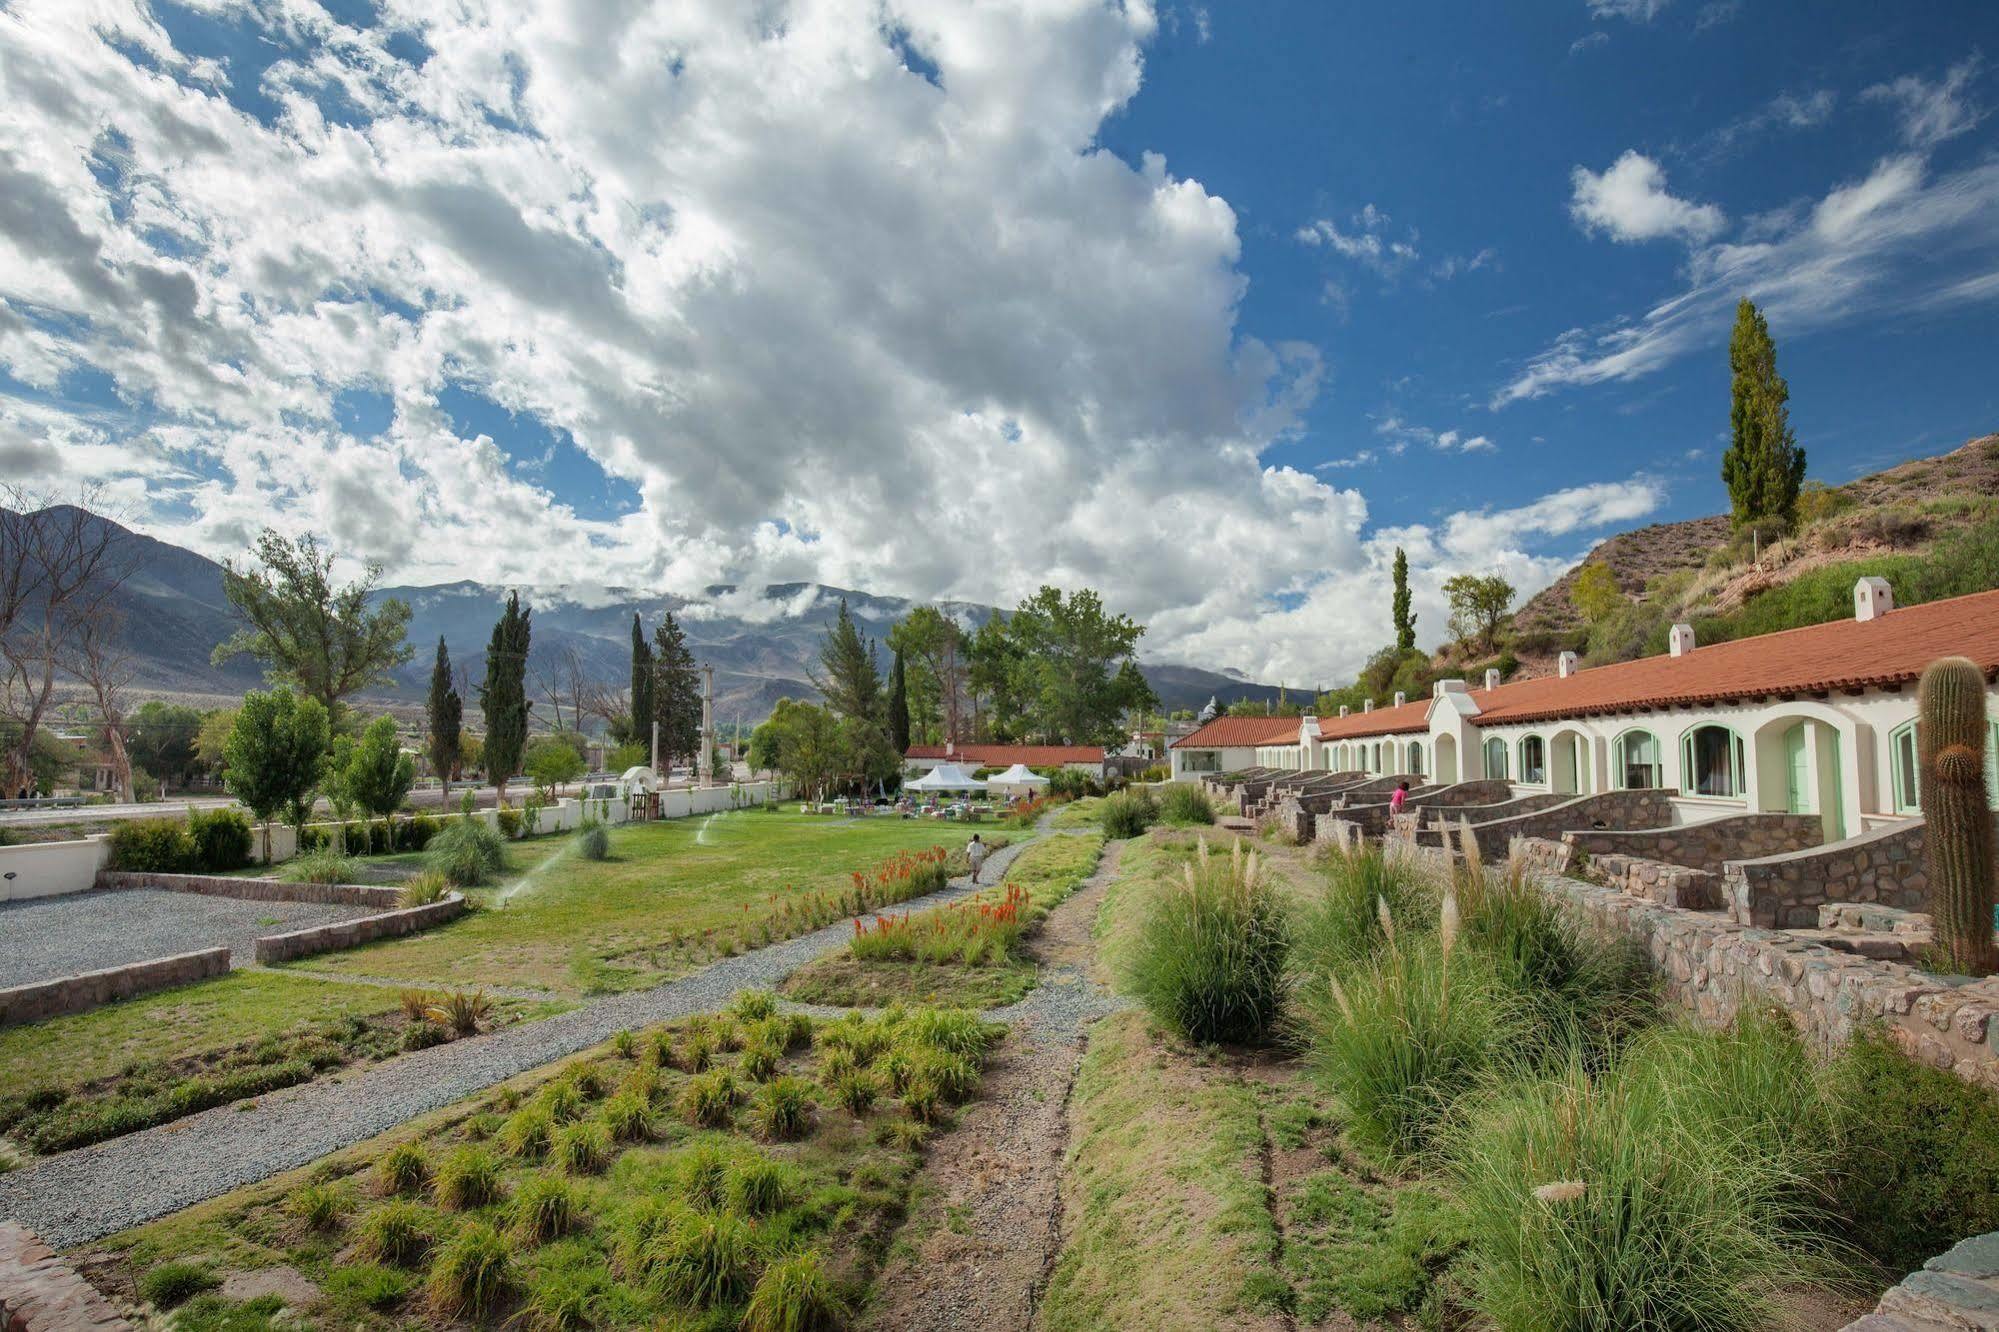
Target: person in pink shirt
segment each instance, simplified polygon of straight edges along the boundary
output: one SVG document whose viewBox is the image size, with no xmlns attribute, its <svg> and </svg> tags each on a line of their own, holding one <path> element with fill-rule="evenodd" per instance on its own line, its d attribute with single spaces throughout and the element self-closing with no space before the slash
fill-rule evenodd
<svg viewBox="0 0 1999 1332">
<path fill-rule="evenodd" d="M 1391 796 L 1389 801 L 1391 816 L 1399 815 L 1403 810 L 1409 789 L 1409 784 L 1406 780 L 1401 782 Z"/>
</svg>

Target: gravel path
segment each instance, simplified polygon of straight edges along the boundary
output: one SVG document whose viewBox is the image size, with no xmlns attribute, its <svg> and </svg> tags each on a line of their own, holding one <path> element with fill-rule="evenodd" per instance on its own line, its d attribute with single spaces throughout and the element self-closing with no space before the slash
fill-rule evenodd
<svg viewBox="0 0 1999 1332">
<path fill-rule="evenodd" d="M 30 1163 L 0 1177 L 0 1217 L 20 1220 L 57 1250 L 80 1245 L 311 1162 L 508 1079 L 604 1041 L 621 1029 L 674 1020 L 721 1007 L 743 988 L 773 988 L 790 972 L 851 939 L 852 926 L 844 920 L 815 932 L 711 964 L 699 972 L 649 990 L 605 998 L 559 1015 L 435 1047 L 264 1096 L 253 1103 L 225 1106 L 141 1132 Z M 977 891 L 961 877 L 944 890 L 907 904 L 912 910 L 934 905 Z M 996 852 L 987 862 L 988 885 L 1032 839 L 1026 837 Z"/>
<path fill-rule="evenodd" d="M 237 966 L 251 962 L 255 938 L 371 914 L 369 908 L 287 902 L 260 902 L 150 889 L 91 892 L 0 904 L 0 988 L 227 945 Z"/>
</svg>

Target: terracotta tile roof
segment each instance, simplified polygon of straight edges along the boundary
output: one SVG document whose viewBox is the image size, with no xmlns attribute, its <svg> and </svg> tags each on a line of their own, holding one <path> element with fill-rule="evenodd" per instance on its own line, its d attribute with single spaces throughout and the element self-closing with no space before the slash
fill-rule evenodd
<svg viewBox="0 0 1999 1332">
<path fill-rule="evenodd" d="M 1300 718 L 1260 716 L 1242 717 L 1224 716 L 1215 718 L 1194 732 L 1173 742 L 1172 748 L 1233 748 L 1292 743 L 1296 743 L 1300 728 Z"/>
<path fill-rule="evenodd" d="M 1350 713 L 1345 719 L 1336 716 L 1320 719 L 1320 735 L 1322 739 L 1332 740 L 1392 734 L 1428 731 L 1427 715 L 1429 702 L 1427 698 L 1369 712 Z"/>
<path fill-rule="evenodd" d="M 1100 746 L 1026 745 L 1003 744 L 966 744 L 957 746 L 948 753 L 945 746 L 911 746 L 905 753 L 905 759 L 963 761 L 981 765 L 1004 767 L 1018 762 L 1029 766 L 1058 766 L 1070 763 L 1102 764 L 1105 750 Z"/>
<path fill-rule="evenodd" d="M 1991 677 L 1999 668 L 1999 590 L 1901 608 L 1867 623 L 1848 619 L 1696 648 L 1682 658 L 1662 655 L 1580 671 L 1570 678 L 1548 677 L 1502 685 L 1496 690 L 1471 689 L 1469 696 L 1479 707 L 1478 725 L 1522 723 L 1558 717 L 1648 710 L 1782 695 L 1854 690 L 1912 683 L 1930 662 L 1947 655 L 1972 657 Z"/>
</svg>

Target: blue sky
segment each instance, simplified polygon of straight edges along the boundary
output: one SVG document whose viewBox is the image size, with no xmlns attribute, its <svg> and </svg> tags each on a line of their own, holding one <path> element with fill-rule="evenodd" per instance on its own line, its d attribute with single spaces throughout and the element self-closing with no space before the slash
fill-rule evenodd
<svg viewBox="0 0 1999 1332">
<path fill-rule="evenodd" d="M 661 0 L 606 9 L 598 0 L 152 0 L 17 0 L 0 7 L 0 474 L 39 496 L 90 486 L 132 524 L 219 557 L 240 554 L 263 526 L 324 535 L 349 563 L 381 562 L 392 581 L 626 586 L 660 593 L 802 581 L 1009 605 L 1043 583 L 1093 587 L 1150 626 L 1144 653 L 1302 685 L 1343 679 L 1389 636 L 1385 568 L 1408 550 L 1422 641 L 1440 638 L 1449 576 L 1498 570 L 1527 595 L 1616 530 L 1719 510 L 1727 324 L 1741 294 L 1765 305 L 1814 475 L 1835 481 L 1999 427 L 1993 356 L 1999 273 L 1999 11 L 1988 4 L 1774 6 L 1716 0 L 1547 0 L 1531 5 L 1360 6 L 1156 0 Z"/>
</svg>

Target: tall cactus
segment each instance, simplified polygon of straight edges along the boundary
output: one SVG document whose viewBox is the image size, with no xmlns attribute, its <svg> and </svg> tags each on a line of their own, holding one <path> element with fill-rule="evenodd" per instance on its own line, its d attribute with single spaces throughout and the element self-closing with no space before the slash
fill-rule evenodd
<svg viewBox="0 0 1999 1332">
<path fill-rule="evenodd" d="M 1926 821 L 1925 841 L 1938 946 L 1955 972 L 1981 976 L 1999 970 L 1999 953 L 1994 944 L 1995 856 L 1993 818 L 1984 783 L 1984 754 L 1987 732 L 1984 676 L 1976 662 L 1956 656 L 1933 662 L 1920 681 L 1918 736 L 1921 802 Z"/>
</svg>

